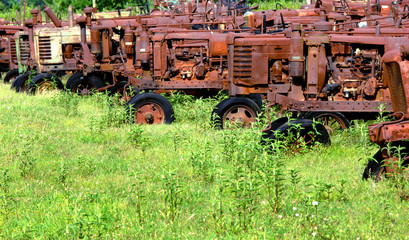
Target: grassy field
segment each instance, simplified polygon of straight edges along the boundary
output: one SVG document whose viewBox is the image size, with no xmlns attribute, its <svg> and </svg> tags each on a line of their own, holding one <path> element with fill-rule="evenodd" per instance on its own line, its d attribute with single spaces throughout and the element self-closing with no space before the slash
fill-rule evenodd
<svg viewBox="0 0 409 240">
<path fill-rule="evenodd" d="M 0 84 L 0 237 L 18 239 L 82 238 L 149 239 L 302 239 L 309 238 L 338 239 L 395 239 L 408 237 L 409 203 L 400 199 L 407 190 L 405 183 L 392 180 L 379 182 L 363 181 L 361 177 L 368 156 L 373 155 L 377 148 L 368 141 L 366 124 L 356 122 L 352 128 L 333 137 L 331 147 L 316 146 L 311 149 L 287 150 L 276 143 L 267 147 L 260 144 L 260 131 L 266 123 L 250 130 L 214 130 L 210 123 L 210 113 L 217 100 L 207 99 L 194 99 L 179 94 L 171 98 L 177 121 L 171 125 L 139 126 L 125 123 L 126 114 L 123 108 L 104 95 L 81 97 L 60 93 L 31 96 L 9 90 L 10 85 Z"/>
</svg>

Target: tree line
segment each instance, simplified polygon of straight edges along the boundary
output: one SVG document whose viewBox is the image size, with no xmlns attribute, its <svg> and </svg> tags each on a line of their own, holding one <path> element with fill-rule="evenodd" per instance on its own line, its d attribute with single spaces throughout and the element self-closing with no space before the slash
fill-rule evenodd
<svg viewBox="0 0 409 240">
<path fill-rule="evenodd" d="M 0 11 L 3 12 L 13 10 L 19 10 L 20 6 L 24 6 L 25 1 L 28 8 L 31 8 L 39 6 L 49 6 L 55 11 L 65 11 L 71 4 L 76 12 L 80 12 L 87 6 L 92 6 L 92 0 L 0 0 Z M 103 11 L 112 10 L 120 8 L 121 9 L 126 8 L 130 6 L 139 6 L 143 5 L 146 0 L 96 0 L 98 9 L 98 11 Z"/>
</svg>

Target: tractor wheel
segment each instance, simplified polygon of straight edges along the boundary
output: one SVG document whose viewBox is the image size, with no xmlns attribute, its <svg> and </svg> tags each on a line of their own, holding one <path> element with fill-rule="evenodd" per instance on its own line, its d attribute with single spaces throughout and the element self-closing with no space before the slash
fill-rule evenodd
<svg viewBox="0 0 409 240">
<path fill-rule="evenodd" d="M 271 123 L 268 127 L 267 129 L 263 130 L 263 134 L 262 137 L 263 139 L 267 139 L 270 138 L 271 134 L 275 131 L 280 127 L 288 122 L 290 120 L 286 117 L 281 117 L 272 122 Z"/>
<path fill-rule="evenodd" d="M 15 70 L 12 70 L 8 72 L 7 73 L 5 76 L 4 81 L 3 79 L 4 83 L 11 83 L 19 76 L 19 72 L 16 68 Z"/>
<path fill-rule="evenodd" d="M 251 127 L 252 123 L 256 122 L 257 116 L 261 111 L 257 104 L 252 100 L 248 98 L 242 97 L 231 97 L 220 102 L 214 109 L 212 115 L 212 119 L 215 127 L 221 129 L 225 127 L 229 121 L 231 125 L 245 127 Z"/>
<path fill-rule="evenodd" d="M 371 178 L 377 181 L 381 179 L 385 171 L 385 169 L 383 165 L 383 160 L 382 151 L 380 150 L 375 153 L 375 154 L 368 162 L 368 163 L 363 173 L 363 174 L 362 178 L 365 180 Z"/>
<path fill-rule="evenodd" d="M 60 79 L 56 76 L 50 73 L 41 73 L 31 79 L 31 80 L 27 86 L 27 92 L 30 93 L 36 93 L 37 91 L 41 93 L 52 90 L 57 89 L 61 90 L 65 87 L 64 86 Z"/>
<path fill-rule="evenodd" d="M 289 121 L 285 118 L 281 118 L 272 123 L 272 128 L 263 135 L 264 139 L 267 138 L 274 140 L 287 141 L 291 145 L 297 146 L 303 144 L 308 145 L 312 145 L 316 143 L 320 143 L 326 145 L 331 145 L 329 134 L 323 124 L 319 123 L 314 124 L 313 120 L 307 119 L 298 119 Z"/>
<path fill-rule="evenodd" d="M 263 106 L 263 98 L 261 94 L 257 93 L 252 93 L 251 95 L 250 93 L 248 97 L 256 103 L 261 110 Z"/>
<path fill-rule="evenodd" d="M 330 135 L 333 135 L 335 132 L 344 130 L 350 127 L 350 122 L 346 119 L 344 115 L 338 112 L 308 112 L 301 118 L 308 119 L 314 119 L 314 120 L 322 123 L 325 127 Z"/>
<path fill-rule="evenodd" d="M 409 152 L 409 141 L 392 141 L 388 147 L 388 151 L 390 155 L 389 163 L 385 162 L 385 160 L 382 154 L 382 150 L 380 150 L 369 160 L 367 165 L 363 173 L 363 179 L 373 178 L 376 181 L 382 180 L 382 179 L 394 174 L 402 174 L 407 171 L 409 164 L 409 158 L 408 160 Z"/>
<path fill-rule="evenodd" d="M 30 71 L 29 71 L 22 74 L 21 74 L 12 82 L 11 89 L 15 89 L 17 93 L 18 92 L 26 92 L 27 87 L 27 83 L 30 77 L 31 73 Z"/>
<path fill-rule="evenodd" d="M 138 124 L 157 124 L 164 123 L 171 124 L 174 120 L 174 112 L 172 107 L 169 101 L 164 97 L 159 94 L 155 93 L 143 93 L 135 96 L 128 102 L 127 110 L 132 121 Z"/>
<path fill-rule="evenodd" d="M 99 77 L 95 76 L 88 76 L 90 77 L 85 77 L 75 78 L 70 85 L 70 91 L 74 93 L 76 93 L 80 95 L 89 95 L 105 85 L 101 79 Z"/>
<path fill-rule="evenodd" d="M 77 81 L 79 79 L 83 77 L 83 73 L 81 72 L 76 72 L 68 78 L 66 85 L 66 89 L 71 89 L 71 87 L 72 83 Z"/>
</svg>

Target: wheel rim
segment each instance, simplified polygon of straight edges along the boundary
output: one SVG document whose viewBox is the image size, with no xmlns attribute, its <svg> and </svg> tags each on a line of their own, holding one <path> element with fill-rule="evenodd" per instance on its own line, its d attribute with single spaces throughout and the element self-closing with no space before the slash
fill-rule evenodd
<svg viewBox="0 0 409 240">
<path fill-rule="evenodd" d="M 165 114 L 163 109 L 159 104 L 152 102 L 146 102 L 138 107 L 135 111 L 135 123 L 140 124 L 159 124 L 164 122 L 165 118 Z"/>
<path fill-rule="evenodd" d="M 325 114 L 320 114 L 313 118 L 317 121 L 322 123 L 330 135 L 333 135 L 335 132 L 340 131 L 347 129 L 348 126 L 347 125 L 342 118 L 336 115 L 337 114 L 327 113 L 323 113 Z"/>
<path fill-rule="evenodd" d="M 308 133 L 302 136 L 301 135 L 302 140 L 305 145 L 309 145 L 313 143 L 314 141 L 315 143 L 315 134 L 312 132 L 308 132 Z"/>
<path fill-rule="evenodd" d="M 246 128 L 248 128 L 252 126 L 250 125 L 256 121 L 256 114 L 250 107 L 243 105 L 237 105 L 228 109 L 223 116 L 222 120 L 225 126 L 228 121 L 232 126 L 238 126 Z"/>
<path fill-rule="evenodd" d="M 56 89 L 54 84 L 52 82 L 48 81 L 44 81 L 40 83 L 37 88 L 38 88 L 38 92 L 40 93 L 44 93 Z"/>
<path fill-rule="evenodd" d="M 300 132 L 300 134 L 296 133 L 292 133 L 294 134 L 293 137 L 294 137 L 289 143 L 288 147 L 292 149 L 293 149 L 294 152 L 299 152 L 302 148 L 302 146 L 307 146 L 312 145 L 315 141 L 315 134 L 311 131 L 309 131 L 305 133 L 304 132 Z"/>
<path fill-rule="evenodd" d="M 72 88 L 72 92 L 76 93 L 83 96 L 86 95 L 91 95 L 94 90 L 96 89 L 94 85 L 88 82 L 83 82 L 85 83 L 80 83 L 73 86 Z"/>
</svg>

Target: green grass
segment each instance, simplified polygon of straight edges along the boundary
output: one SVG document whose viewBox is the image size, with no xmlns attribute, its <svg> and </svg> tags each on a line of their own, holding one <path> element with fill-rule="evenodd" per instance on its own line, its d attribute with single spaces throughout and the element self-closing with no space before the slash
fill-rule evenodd
<svg viewBox="0 0 409 240">
<path fill-rule="evenodd" d="M 368 140 L 366 123 L 357 123 L 349 130 L 334 136 L 330 147 L 318 146 L 293 154 L 282 148 L 266 149 L 260 143 L 260 129 L 265 125 L 249 130 L 214 130 L 210 123 L 210 113 L 217 100 L 209 99 L 195 99 L 181 95 L 171 98 L 177 121 L 172 125 L 139 126 L 124 123 L 124 108 L 114 104 L 104 95 L 81 97 L 60 93 L 30 96 L 9 91 L 9 85 L 0 85 L 0 238 L 47 238 L 168 239 L 172 238 L 191 239 L 245 239 L 264 238 L 303 239 L 308 238 L 361 239 L 404 238 L 408 235 L 407 224 L 409 218 L 407 202 L 402 202 L 391 181 L 376 182 L 360 180 L 367 159 L 377 150 Z"/>
<path fill-rule="evenodd" d="M 284 7 L 290 9 L 299 9 L 301 5 L 305 4 L 305 1 L 294 1 L 281 0 L 277 1 L 257 1 L 251 5 L 255 6 L 254 5 L 258 4 L 259 6 L 257 10 L 272 10 L 281 9 Z"/>
</svg>

